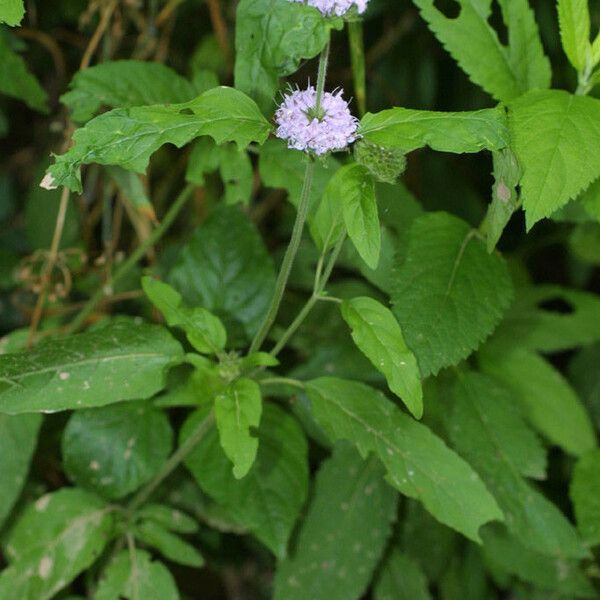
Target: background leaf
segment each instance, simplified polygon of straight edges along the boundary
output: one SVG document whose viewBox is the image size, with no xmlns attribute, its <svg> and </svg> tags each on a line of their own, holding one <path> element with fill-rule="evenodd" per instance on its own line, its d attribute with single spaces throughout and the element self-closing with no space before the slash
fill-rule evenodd
<svg viewBox="0 0 600 600">
<path fill-rule="evenodd" d="M 395 517 L 398 495 L 383 479 L 383 468 L 375 458 L 364 461 L 349 444 L 335 447 L 332 457 L 323 463 L 317 475 L 313 497 L 307 515 L 302 524 L 294 553 L 278 565 L 275 581 L 274 600 L 358 600 L 365 591 L 391 531 L 391 525 Z"/>
<path fill-rule="evenodd" d="M 393 311 L 400 324 L 408 347 L 415 353 L 422 375 L 436 374 L 441 368 L 455 364 L 464 359 L 492 333 L 512 299 L 512 285 L 504 262 L 498 255 L 489 255 L 481 241 L 472 233 L 466 223 L 446 213 L 429 213 L 415 220 L 410 230 L 408 244 L 404 259 L 395 273 L 392 295 Z"/>
<path fill-rule="evenodd" d="M 570 489 L 570 494 L 575 510 L 578 528 L 585 541 L 591 546 L 596 546 L 600 544 L 600 449 L 595 448 L 582 456 L 576 464 Z"/>
<path fill-rule="evenodd" d="M 323 377 L 310 381 L 307 386 L 314 417 L 332 441 L 344 439 L 354 442 L 363 458 L 373 451 L 386 467 L 388 481 L 404 495 L 420 500 L 436 519 L 474 540 L 479 540 L 478 530 L 485 522 L 503 517 L 495 501 L 471 467 L 449 448 L 425 426 L 402 414 L 398 408 L 377 391 L 361 383 L 332 378 Z"/>
<path fill-rule="evenodd" d="M 374 590 L 374 600 L 431 600 L 426 579 L 417 563 L 408 556 L 395 549 L 391 552 L 382 565 Z"/>
<path fill-rule="evenodd" d="M 183 354 L 181 347 L 164 328 L 156 326 L 117 321 L 97 330 L 62 338 L 54 338 L 26 352 L 0 355 L 0 411 L 10 414 L 29 412 L 49 412 L 106 405 L 124 400 L 150 397 L 163 388 L 166 369 L 180 360 Z"/>
</svg>

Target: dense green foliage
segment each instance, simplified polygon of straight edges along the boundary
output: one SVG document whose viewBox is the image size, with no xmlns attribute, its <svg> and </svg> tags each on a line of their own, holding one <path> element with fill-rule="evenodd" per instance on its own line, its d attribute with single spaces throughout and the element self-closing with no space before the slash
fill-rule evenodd
<svg viewBox="0 0 600 600">
<path fill-rule="evenodd" d="M 0 0 L 0 394 L 0 600 L 268 600 L 568 600 L 600 598 L 600 38 L 598 0 L 370 0 L 363 14 L 324 15 L 310 3 L 285 0 Z M 317 98 L 306 114 L 306 128 L 329 122 L 323 93 L 343 87 L 356 121 L 356 138 L 336 154 L 291 150 L 278 129 L 280 99 L 312 82 Z"/>
</svg>

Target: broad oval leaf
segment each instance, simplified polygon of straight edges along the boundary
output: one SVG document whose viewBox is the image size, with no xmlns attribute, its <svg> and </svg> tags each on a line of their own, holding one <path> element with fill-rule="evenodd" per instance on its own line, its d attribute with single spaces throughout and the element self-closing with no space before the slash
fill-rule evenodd
<svg viewBox="0 0 600 600">
<path fill-rule="evenodd" d="M 506 112 L 503 107 L 469 112 L 440 112 L 415 110 L 397 107 L 376 113 L 369 113 L 361 120 L 360 133 L 368 141 L 385 146 L 398 148 L 406 152 L 427 146 L 438 151 L 457 153 L 476 153 L 485 149 L 494 151 L 498 151 L 508 146 L 510 142 Z"/>
<path fill-rule="evenodd" d="M 314 493 L 306 517 L 301 526 L 293 555 L 279 563 L 275 579 L 274 600 L 358 600 L 365 591 L 391 532 L 391 525 L 396 516 L 398 495 L 383 479 L 384 470 L 375 457 L 363 461 L 352 446 L 343 444 L 335 448 L 331 458 L 323 463 L 316 477 Z"/>
<path fill-rule="evenodd" d="M 504 519 L 500 509 L 474 470 L 425 426 L 405 415 L 383 395 L 369 386 L 352 381 L 323 377 L 306 383 L 316 421 L 332 440 L 349 440 L 355 444 L 363 457 L 373 452 L 386 467 L 388 481 L 406 496 L 420 500 L 435 518 L 475 541 L 480 541 L 479 528 L 488 521 Z"/>
<path fill-rule="evenodd" d="M 70 418 L 64 431 L 62 441 L 62 451 L 64 467 L 67 474 L 76 484 L 111 499 L 122 498 L 140 487 L 154 476 L 169 456 L 173 442 L 173 432 L 167 416 L 147 402 L 131 402 L 76 412 Z"/>
<path fill-rule="evenodd" d="M 521 189 L 528 230 L 540 219 L 549 216 L 574 198 L 600 176 L 600 99 L 572 95 L 560 90 L 530 92 L 509 104 L 509 122 L 513 149 L 523 169 Z"/>
<path fill-rule="evenodd" d="M 66 488 L 54 493 L 43 496 L 27 508 L 10 533 L 6 548 L 10 566 L 0 573 L 0 597 L 4 600 L 48 600 L 65 587 L 80 573 L 89 567 L 101 553 L 113 532 L 113 518 L 110 507 L 93 495 L 81 490 Z"/>
<path fill-rule="evenodd" d="M 275 276 L 272 261 L 257 230 L 247 216 L 236 207 L 222 206 L 214 210 L 208 220 L 197 228 L 189 242 L 182 248 L 177 262 L 169 274 L 169 281 L 178 290 L 189 305 L 201 306 L 222 318 L 234 343 L 238 343 L 246 337 L 250 337 L 256 332 L 268 307 L 275 282 Z"/>
<path fill-rule="evenodd" d="M 342 316 L 352 329 L 352 337 L 358 347 L 369 359 L 376 368 L 384 374 L 390 388 L 406 405 L 416 418 L 421 418 L 423 411 L 423 397 L 420 374 L 415 356 L 406 345 L 399 325 L 391 311 L 372 298 L 360 297 L 344 302 L 341 306 Z"/>
<path fill-rule="evenodd" d="M 243 479 L 237 480 L 232 474 L 229 460 L 225 455 L 219 443 L 218 434 L 215 428 L 209 431 L 184 462 L 200 486 L 220 507 L 233 522 L 250 531 L 280 558 L 286 556 L 288 540 L 306 498 L 308 487 L 308 447 L 304 434 L 295 419 L 273 404 L 265 404 L 258 434 L 259 447 L 255 463 Z M 181 443 L 185 442 L 193 430 L 205 417 L 205 412 L 199 411 L 192 415 L 184 425 L 181 434 Z"/>
<path fill-rule="evenodd" d="M 39 345 L 31 351 L 0 355 L 0 412 L 11 414 L 31 412 L 48 412 L 101 406 L 125 400 L 149 398 L 163 388 L 167 368 L 181 361 L 183 354 L 181 346 L 163 327 L 117 321 L 97 330 L 62 338 L 55 338 Z"/>
<path fill-rule="evenodd" d="M 429 213 L 415 220 L 410 230 L 408 244 L 403 261 L 396 272 L 391 296 L 394 314 L 400 323 L 406 343 L 416 356 L 422 375 L 436 374 L 442 368 L 455 364 L 468 357 L 495 329 L 512 299 L 512 285 L 505 262 L 497 255 L 488 254 L 484 245 L 466 223 L 446 213 Z"/>
<path fill-rule="evenodd" d="M 112 110 L 93 119 L 73 135 L 74 146 L 64 154 L 57 157 L 55 164 L 49 168 L 43 183 L 44 187 L 51 188 L 62 186 L 81 193 L 81 165 L 95 163 L 106 165 L 118 165 L 128 170 L 141 173 L 145 171 L 151 155 L 164 144 L 169 143 L 181 147 L 197 137 L 209 134 L 218 144 L 232 140 L 242 149 L 252 142 L 264 143 L 272 127 L 262 115 L 254 102 L 240 91 L 226 87 L 219 87 L 207 91 L 192 101 L 180 104 L 144 106 Z"/>
</svg>

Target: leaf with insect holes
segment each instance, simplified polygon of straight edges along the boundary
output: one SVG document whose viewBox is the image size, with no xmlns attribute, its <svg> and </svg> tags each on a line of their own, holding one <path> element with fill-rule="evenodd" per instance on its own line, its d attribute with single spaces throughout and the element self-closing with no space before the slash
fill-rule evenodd
<svg viewBox="0 0 600 600">
<path fill-rule="evenodd" d="M 399 325 L 390 310 L 372 298 L 360 297 L 345 301 L 341 306 L 342 316 L 351 328 L 353 339 L 358 347 L 369 359 L 376 368 L 384 374 L 390 388 L 405 404 L 416 418 L 422 418 L 423 406 L 421 380 L 416 358 L 406 345 Z"/>
<path fill-rule="evenodd" d="M 391 532 L 391 527 L 396 515 L 398 495 L 383 479 L 384 469 L 374 457 L 364 461 L 350 444 L 336 446 L 331 457 L 323 462 L 317 474 L 312 500 L 300 529 L 294 553 L 279 563 L 275 579 L 274 600 L 306 600 L 310 599 L 345 600 L 358 600 L 364 593 Z"/>
<path fill-rule="evenodd" d="M 30 412 L 52 412 L 101 406 L 126 400 L 149 398 L 163 388 L 167 369 L 183 359 L 182 347 L 164 328 L 142 323 L 116 321 L 93 331 L 61 338 L 53 338 L 41 343 L 30 351 L 0 355 L 0 412 L 11 414 Z"/>
<path fill-rule="evenodd" d="M 99 557 L 113 532 L 113 514 L 110 507 L 93 495 L 75 488 L 66 488 L 43 496 L 27 507 L 16 522 L 7 539 L 6 556 L 10 564 L 0 575 L 0 597 L 4 600 L 49 600 L 92 564 Z"/>
<path fill-rule="evenodd" d="M 252 142 L 264 143 L 272 126 L 262 115 L 254 102 L 240 91 L 226 87 L 218 87 L 205 92 L 193 100 L 180 104 L 144 106 L 112 110 L 93 119 L 73 134 L 74 145 L 64 154 L 56 157 L 56 162 L 48 170 L 42 185 L 50 189 L 63 185 L 74 191 L 82 192 L 80 168 L 86 164 L 118 165 L 128 170 L 140 173 L 145 172 L 151 155 L 163 145 L 168 143 L 181 147 L 199 136 L 210 135 L 219 144 L 229 141 L 235 142 L 242 149 Z"/>
<path fill-rule="evenodd" d="M 381 393 L 362 383 L 334 378 L 323 377 L 306 383 L 314 418 L 332 441 L 348 440 L 354 443 L 363 457 L 373 452 L 386 467 L 388 482 L 406 496 L 420 500 L 428 511 L 441 522 L 455 529 L 474 541 L 480 541 L 479 528 L 488 521 L 504 519 L 496 502 L 474 470 L 427 427 L 405 415 Z"/>
</svg>

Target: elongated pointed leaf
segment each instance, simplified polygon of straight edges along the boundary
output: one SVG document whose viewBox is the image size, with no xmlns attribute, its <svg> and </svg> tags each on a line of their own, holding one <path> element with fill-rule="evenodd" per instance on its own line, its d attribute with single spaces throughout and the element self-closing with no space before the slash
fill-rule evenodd
<svg viewBox="0 0 600 600">
<path fill-rule="evenodd" d="M 584 70 L 588 56 L 591 58 L 591 52 L 590 31 L 591 27 L 588 0 L 558 0 L 558 12 L 562 44 L 566 55 L 573 66 L 580 72 Z"/>
<path fill-rule="evenodd" d="M 180 361 L 183 355 L 181 347 L 164 328 L 143 324 L 134 324 L 130 322 L 116 322 L 98 330 L 68 337 L 49 340 L 30 351 L 0 355 L 0 412 L 11 414 L 30 412 L 47 412 L 101 406 L 129 399 L 142 399 L 152 396 L 163 388 L 167 367 Z"/>
<path fill-rule="evenodd" d="M 379 392 L 363 384 L 346 380 L 324 377 L 308 382 L 307 387 L 315 419 L 332 440 L 349 440 L 355 444 L 363 457 L 372 452 L 380 459 L 386 468 L 388 481 L 402 493 L 412 498 L 419 499 L 435 518 L 476 541 L 480 540 L 478 530 L 485 522 L 503 519 L 501 511 L 475 471 L 426 427 L 406 416 Z"/>
<path fill-rule="evenodd" d="M 586 542 L 591 546 L 596 546 L 600 544 L 600 450 L 596 448 L 583 455 L 576 464 L 570 488 L 570 495 L 574 505 L 578 528 Z"/>
</svg>

